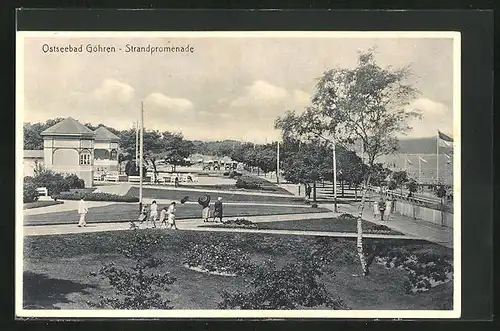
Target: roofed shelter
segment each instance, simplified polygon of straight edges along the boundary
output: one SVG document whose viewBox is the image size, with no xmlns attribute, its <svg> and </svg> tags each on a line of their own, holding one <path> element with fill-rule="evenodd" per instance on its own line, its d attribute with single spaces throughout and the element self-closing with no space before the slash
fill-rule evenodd
<svg viewBox="0 0 500 331">
<path fill-rule="evenodd" d="M 119 167 L 118 162 L 119 137 L 103 126 L 101 126 L 94 131 L 95 135 L 94 139 L 94 164 L 97 172 L 117 172 Z"/>
<path fill-rule="evenodd" d="M 44 141 L 44 166 L 48 169 L 62 173 L 75 174 L 84 181 L 86 187 L 91 187 L 93 183 L 94 149 L 95 137 L 96 134 L 91 130 L 71 117 L 69 117 L 40 133 Z"/>
</svg>

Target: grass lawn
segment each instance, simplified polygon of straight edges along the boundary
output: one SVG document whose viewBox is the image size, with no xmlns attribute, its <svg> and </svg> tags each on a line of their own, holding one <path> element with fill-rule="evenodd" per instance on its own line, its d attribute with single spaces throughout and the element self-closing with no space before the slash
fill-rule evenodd
<svg viewBox="0 0 500 331">
<path fill-rule="evenodd" d="M 328 212 L 328 210 L 323 208 L 293 207 L 285 206 L 267 206 L 261 205 L 257 206 L 245 205 L 224 205 L 224 217 L 239 217 L 263 215 L 297 214 L 308 213 Z M 125 221 L 136 220 L 138 217 L 138 204 L 134 203 L 118 203 L 110 205 L 90 208 L 86 220 L 90 223 L 102 221 Z M 65 211 L 24 216 L 24 225 L 45 224 L 61 224 L 78 222 L 79 216 L 76 211 Z M 178 220 L 193 218 L 201 218 L 201 206 L 194 204 L 178 204 L 176 216 Z M 167 205 L 159 204 L 159 210 Z"/>
<path fill-rule="evenodd" d="M 255 223 L 258 229 L 287 230 L 316 231 L 335 232 L 350 232 L 354 233 L 357 232 L 357 225 L 356 220 L 338 217 L 336 218 L 306 219 L 302 220 L 279 221 L 273 222 L 261 222 Z M 378 227 L 377 225 L 371 222 L 363 220 L 362 223 L 364 233 L 377 233 Z M 402 233 L 393 230 L 388 229 L 382 233 L 386 234 L 402 235 Z M 213 224 L 205 225 L 200 225 L 200 227 L 224 227 L 224 224 L 217 223 Z"/>
<path fill-rule="evenodd" d="M 169 287 L 170 292 L 161 293 L 171 300 L 171 305 L 178 309 L 214 309 L 221 298 L 220 290 L 232 291 L 243 290 L 248 281 L 243 276 L 227 277 L 197 272 L 184 267 L 185 252 L 195 244 L 224 242 L 249 254 L 251 263 L 258 264 L 265 259 L 273 259 L 277 266 L 296 261 L 299 255 L 321 245 L 329 249 L 325 253 L 334 257 L 330 266 L 334 273 L 322 276 L 320 280 L 329 292 L 343 299 L 349 309 L 452 309 L 452 282 L 440 285 L 424 293 L 406 294 L 403 284 L 408 274 L 403 270 L 394 268 L 388 269 L 378 264 L 372 264 L 369 276 L 359 276 L 360 268 L 356 256 L 356 244 L 354 240 L 343 239 L 247 233 L 230 233 L 183 231 L 164 231 L 153 253 L 166 263 L 158 269 L 158 273 L 169 272 L 178 279 Z M 86 301 L 96 301 L 100 295 L 109 296 L 114 292 L 107 281 L 89 276 L 90 272 L 95 272 L 106 263 L 113 262 L 118 266 L 130 266 L 130 261 L 118 254 L 119 248 L 129 247 L 134 231 L 117 231 L 112 232 L 26 237 L 24 244 L 24 274 L 23 303 L 25 307 L 45 309 L 88 309 Z M 420 241 L 411 242 L 394 240 L 387 240 L 382 243 L 390 248 L 404 247 L 413 252 L 431 251 L 437 255 L 450 258 L 453 252 L 440 246 Z M 367 247 L 380 241 L 365 239 Z M 145 233 L 154 233 L 150 230 L 139 230 Z"/>
<path fill-rule="evenodd" d="M 23 210 L 37 208 L 49 206 L 54 205 L 61 204 L 64 202 L 60 201 L 56 201 L 50 200 L 48 201 L 37 201 L 23 204 Z"/>
<path fill-rule="evenodd" d="M 185 196 L 189 196 L 191 201 L 196 201 L 199 196 L 207 194 L 211 196 L 213 200 L 220 196 L 227 202 L 247 202 L 270 203 L 274 203 L 293 204 L 302 205 L 304 204 L 303 200 L 295 198 L 293 195 L 289 197 L 273 196 L 252 195 L 225 193 L 218 193 L 210 192 L 210 189 L 204 188 L 208 191 L 201 191 L 197 192 L 179 189 L 173 190 L 152 188 L 148 187 L 143 187 L 143 197 L 147 198 L 166 199 L 178 200 Z M 126 195 L 138 197 L 139 195 L 139 187 L 132 187 Z"/>
<path fill-rule="evenodd" d="M 234 185 L 225 184 L 217 185 L 211 185 L 209 189 L 218 190 L 232 191 L 241 192 L 252 192 L 269 193 L 273 193 L 293 196 L 293 194 L 286 190 L 280 187 L 268 183 L 267 182 L 268 186 L 264 186 L 260 189 L 250 189 L 238 188 Z M 182 187 L 190 188 L 203 189 L 207 189 L 207 186 L 204 185 L 182 184 Z"/>
</svg>

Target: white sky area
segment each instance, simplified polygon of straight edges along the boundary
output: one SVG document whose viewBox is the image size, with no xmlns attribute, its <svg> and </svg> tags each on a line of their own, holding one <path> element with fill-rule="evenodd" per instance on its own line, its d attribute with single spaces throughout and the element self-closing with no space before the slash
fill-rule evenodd
<svg viewBox="0 0 500 331">
<path fill-rule="evenodd" d="M 397 38 L 366 39 L 340 38 L 210 38 L 188 37 L 166 38 L 110 38 L 26 37 L 24 51 L 24 122 L 38 122 L 57 117 L 71 116 L 83 123 L 104 124 L 120 129 L 131 128 L 140 115 L 141 101 L 144 101 L 144 124 L 146 128 L 182 132 L 186 138 L 205 140 L 234 139 L 257 142 L 276 140 L 280 133 L 274 129 L 274 120 L 288 110 L 301 110 L 308 105 L 317 79 L 325 70 L 337 67 L 356 67 L 358 51 L 377 46 L 376 61 L 383 67 L 411 64 L 415 77 L 411 83 L 422 92 L 409 106 L 422 110 L 423 119 L 412 121 L 413 130 L 407 137 L 422 137 L 435 136 L 437 129 L 452 135 L 453 65 L 453 39 Z M 153 54 L 116 52 L 111 54 L 67 53 L 42 53 L 42 44 L 63 46 L 93 43 L 124 48 L 126 44 L 164 46 L 169 42 L 173 45 L 183 46 L 188 44 L 194 47 L 194 53 L 159 53 Z"/>
</svg>

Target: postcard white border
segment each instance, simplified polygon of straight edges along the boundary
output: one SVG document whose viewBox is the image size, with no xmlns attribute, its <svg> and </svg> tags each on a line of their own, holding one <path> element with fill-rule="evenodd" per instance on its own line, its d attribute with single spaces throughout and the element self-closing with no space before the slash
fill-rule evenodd
<svg viewBox="0 0 500 331">
<path fill-rule="evenodd" d="M 56 32 L 17 31 L 16 36 L 16 180 L 16 219 L 15 236 L 16 242 L 15 259 L 15 312 L 17 318 L 39 317 L 44 318 L 248 318 L 303 318 L 326 319 L 330 318 L 377 319 L 421 319 L 440 318 L 444 319 L 459 318 L 461 314 L 461 190 L 461 70 L 461 32 L 449 31 L 341 31 L 232 31 L 228 32 L 214 31 L 193 32 L 189 31 L 175 32 Z M 124 310 L 44 310 L 24 309 L 22 305 L 23 295 L 23 205 L 18 193 L 22 191 L 23 175 L 23 153 L 18 152 L 23 150 L 24 90 L 24 40 L 28 37 L 76 37 L 87 38 L 104 37 L 153 38 L 159 37 L 200 38 L 362 38 L 453 38 L 453 116 L 454 158 L 453 162 L 454 202 L 453 239 L 454 259 L 453 310 L 444 311 L 440 310 L 176 310 L 148 310 L 144 311 Z"/>
</svg>

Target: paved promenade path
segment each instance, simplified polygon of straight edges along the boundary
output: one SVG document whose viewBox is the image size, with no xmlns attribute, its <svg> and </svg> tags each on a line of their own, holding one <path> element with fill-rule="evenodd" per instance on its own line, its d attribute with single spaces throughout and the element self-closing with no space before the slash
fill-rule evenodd
<svg viewBox="0 0 500 331">
<path fill-rule="evenodd" d="M 230 228 L 221 228 L 199 227 L 201 225 L 208 224 L 199 219 L 188 219 L 176 221 L 177 227 L 181 230 L 218 232 L 233 232 L 244 233 L 246 232 L 257 233 L 292 235 L 323 236 L 328 237 L 334 237 L 355 238 L 357 233 L 346 232 L 308 231 L 290 230 L 252 229 Z M 130 222 L 107 222 L 105 223 L 93 223 L 81 228 L 74 224 L 47 225 L 39 226 L 24 226 L 23 232 L 25 236 L 42 235 L 48 235 L 97 232 L 126 230 L 130 229 Z M 255 223 L 268 222 L 275 222 L 295 220 L 302 220 L 322 218 L 326 218 L 334 216 L 333 212 L 327 212 L 329 213 L 299 214 L 245 217 Z M 417 239 L 420 239 L 405 235 L 373 234 L 365 234 L 365 238 Z M 174 231 L 163 228 L 157 227 L 158 231 Z M 139 228 L 146 228 L 145 223 Z M 147 228 L 152 228 L 150 223 Z"/>
<path fill-rule="evenodd" d="M 374 217 L 373 210 L 368 203 L 366 205 L 363 214 L 363 219 L 373 223 L 386 226 L 395 231 L 397 231 L 413 237 L 425 239 L 425 240 L 439 244 L 449 248 L 453 248 L 453 228 L 444 227 L 425 221 L 412 219 L 412 218 L 392 213 L 387 221 L 381 221 L 379 217 Z M 338 211 L 340 214 L 345 213 L 349 213 L 356 216 L 359 211 L 358 208 L 359 204 L 342 204 L 338 206 Z M 333 210 L 333 206 L 332 202 L 327 204 L 319 204 L 319 206 Z"/>
</svg>

